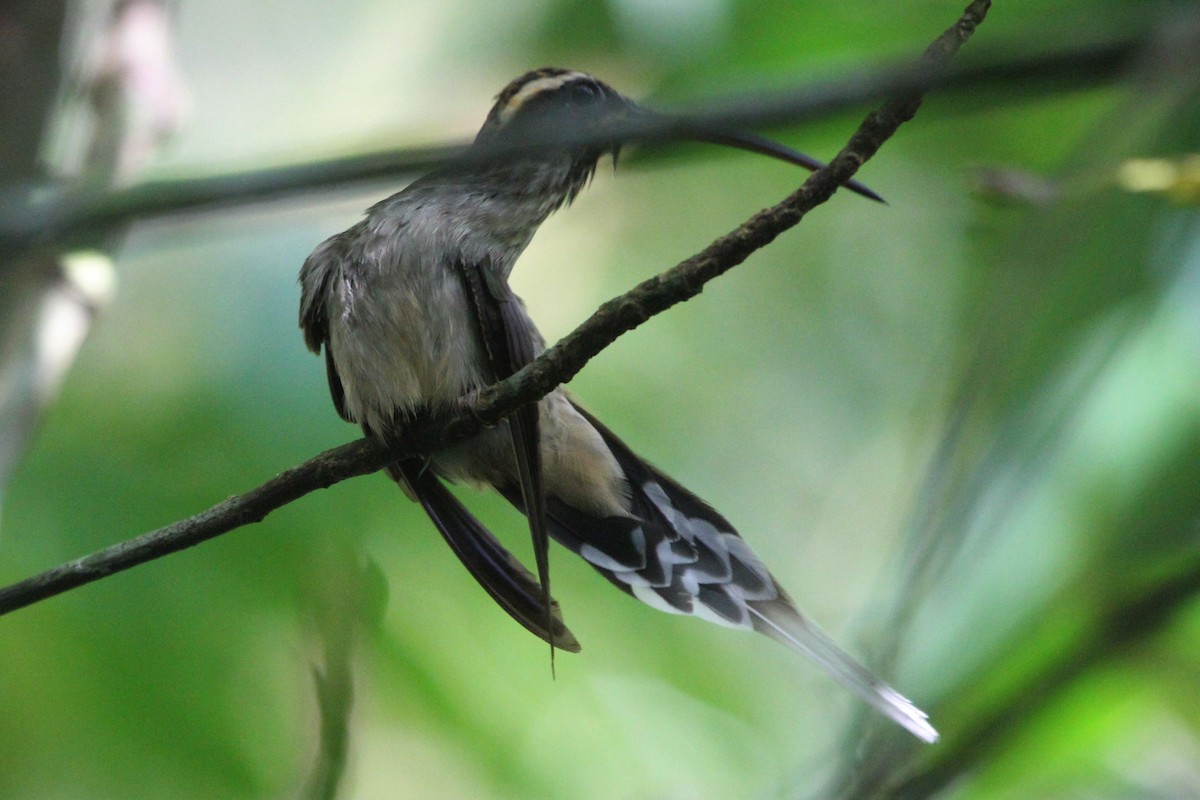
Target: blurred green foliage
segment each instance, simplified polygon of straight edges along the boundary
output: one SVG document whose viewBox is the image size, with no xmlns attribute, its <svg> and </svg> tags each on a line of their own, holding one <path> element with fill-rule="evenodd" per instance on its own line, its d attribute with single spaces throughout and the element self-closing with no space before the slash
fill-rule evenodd
<svg viewBox="0 0 1200 800">
<path fill-rule="evenodd" d="M 799 603 L 855 651 L 874 656 L 944 731 L 942 744 L 919 749 L 896 731 L 848 726 L 860 710 L 822 675 L 772 643 L 656 613 L 623 597 L 581 563 L 553 550 L 556 592 L 584 653 L 560 658 L 552 681 L 544 647 L 490 604 L 415 507 L 379 475 L 305 498 L 255 526 L 0 619 L 0 798 L 291 797 L 320 785 L 319 748 L 318 672 L 330 714 L 349 705 L 349 766 L 339 797 L 686 798 L 861 796 L 899 786 L 912 797 L 1181 796 L 1200 794 L 1200 610 L 1195 602 L 1200 494 L 1200 239 L 1196 210 L 1116 190 L 1109 177 L 1123 158 L 1197 151 L 1196 73 L 1077 92 L 936 97 L 860 175 L 890 201 L 885 208 L 843 194 L 695 299 L 616 342 L 572 384 L 578 396 L 633 445 L 732 518 Z M 708 95 L 783 86 L 917 53 L 960 13 L 962 2 L 574 2 L 301 4 L 178 3 L 182 57 L 194 98 L 194 121 L 159 169 L 191 174 L 471 133 L 509 77 L 546 62 L 590 70 L 633 95 L 681 105 Z M 320 362 L 304 350 L 296 325 L 297 269 L 310 249 L 400 182 L 137 227 L 119 257 L 121 294 L 100 320 L 5 499 L 0 568 L 3 583 L 197 512 L 355 434 L 332 413 Z M 520 263 L 514 281 L 550 339 L 565 333 L 602 301 L 686 256 L 796 186 L 798 174 L 752 156 L 693 148 L 680 157 L 622 165 L 548 222 Z M 1156 2 L 999 2 L 963 57 L 1069 44 L 1082 31 L 1097 37 L 1151 24 L 1169 7 Z M 996 207 L 970 193 L 973 170 L 986 163 L 1057 177 L 1063 195 L 1049 206 Z M 832 155 L 856 122 L 851 115 L 775 134 L 820 157 Z M 500 501 L 464 491 L 467 502 L 528 560 L 523 521 Z"/>
</svg>

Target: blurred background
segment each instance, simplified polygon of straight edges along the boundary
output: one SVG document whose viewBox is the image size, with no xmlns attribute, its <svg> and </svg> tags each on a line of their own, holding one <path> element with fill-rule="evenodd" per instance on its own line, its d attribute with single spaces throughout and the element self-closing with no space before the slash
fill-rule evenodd
<svg viewBox="0 0 1200 800">
<path fill-rule="evenodd" d="M 723 511 L 807 612 L 931 714 L 944 740 L 929 748 L 872 719 L 817 669 L 770 641 L 655 612 L 628 599 L 563 549 L 551 550 L 555 592 L 584 652 L 559 655 L 553 679 L 545 647 L 491 604 L 415 506 L 379 474 L 344 482 L 209 543 L 8 615 L 0 621 L 0 798 L 459 798 L 1142 797 L 1200 797 L 1200 296 L 1200 219 L 1174 166 L 1198 149 L 1197 61 L 1172 49 L 1094 86 L 1014 83 L 934 96 L 858 176 L 889 200 L 883 206 L 843 193 L 700 295 L 617 341 L 570 384 L 577 397 L 637 450 Z M 47 170 L 112 184 L 203 176 L 471 137 L 505 82 L 544 64 L 584 69 L 653 107 L 685 109 L 912 58 L 958 17 L 965 0 L 896 3 L 741 0 L 257 3 L 179 1 L 155 40 L 169 43 L 148 147 L 130 176 L 119 158 L 87 155 L 89 113 L 72 81 L 94 67 L 112 3 L 72 4 L 62 52 L 8 47 L 5 64 L 63 68 L 57 111 L 39 146 Z M 3 584 L 198 512 L 358 434 L 333 412 L 320 360 L 305 351 L 297 325 L 298 269 L 309 251 L 413 175 L 264 203 L 145 222 L 97 243 L 113 264 L 71 267 L 87 312 L 42 414 L 7 412 L 0 456 L 0 577 Z M 592 187 L 546 223 L 518 265 L 513 282 L 550 341 L 564 335 L 605 300 L 677 262 L 792 191 L 805 175 L 756 156 L 690 145 L 600 168 Z M 973 63 L 1155 30 L 1195 31 L 1194 4 L 1088 0 L 999 2 L 962 56 Z M 20 394 L 20 337 L 35 326 L 10 264 L 0 299 L 4 392 Z M 820 158 L 831 158 L 861 119 L 864 109 L 766 133 Z M 524 521 L 495 497 L 459 494 L 529 564 Z M 3 184 L 32 179 L 9 159 Z"/>
</svg>

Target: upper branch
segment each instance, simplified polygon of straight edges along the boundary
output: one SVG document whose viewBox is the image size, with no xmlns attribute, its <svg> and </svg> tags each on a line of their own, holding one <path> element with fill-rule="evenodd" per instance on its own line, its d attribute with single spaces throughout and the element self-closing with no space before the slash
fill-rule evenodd
<svg viewBox="0 0 1200 800">
<path fill-rule="evenodd" d="M 0 615 L 202 542 L 263 518 L 270 512 L 313 491 L 355 476 L 371 473 L 398 458 L 435 449 L 469 437 L 523 405 L 534 402 L 574 376 L 592 358 L 623 334 L 659 313 L 698 294 L 709 281 L 737 265 L 798 223 L 809 210 L 824 202 L 915 113 L 921 103 L 921 93 L 909 90 L 870 114 L 828 166 L 814 173 L 797 191 L 778 204 L 759 213 L 694 256 L 605 304 L 580 326 L 516 374 L 482 391 L 471 406 L 450 418 L 418 420 L 392 445 L 364 438 L 327 451 L 248 492 L 231 498 L 200 514 L 77 559 L 0 590 Z M 973 0 L 960 19 L 928 48 L 919 64 L 923 70 L 942 70 L 986 15 L 991 0 Z"/>
<path fill-rule="evenodd" d="M 813 120 L 887 98 L 913 97 L 932 89 L 991 89 L 993 99 L 1007 95 L 1027 100 L 1031 91 L 1054 91 L 1106 82 L 1156 42 L 1161 32 L 1151 28 L 1115 40 L 1073 44 L 1069 49 L 1011 56 L 971 66 L 949 68 L 947 59 L 969 36 L 981 15 L 968 13 L 952 38 L 938 41 L 935 52 L 908 66 L 889 65 L 780 92 L 755 94 L 730 101 L 706 103 L 704 112 L 681 113 L 655 120 L 641 119 L 602 132 L 576 131 L 544 132 L 521 142 L 467 149 L 465 145 L 438 145 L 383 151 L 273 168 L 181 180 L 151 181 L 118 191 L 98 193 L 62 193 L 45 186 L 29 187 L 0 186 L 0 253 L 16 253 L 40 243 L 88 235 L 150 217 L 248 203 L 440 166 L 453 159 L 470 163 L 512 156 L 514 149 L 595 144 L 617 137 L 627 141 L 658 142 L 678 139 L 681 130 L 702 127 L 753 129 Z"/>
</svg>

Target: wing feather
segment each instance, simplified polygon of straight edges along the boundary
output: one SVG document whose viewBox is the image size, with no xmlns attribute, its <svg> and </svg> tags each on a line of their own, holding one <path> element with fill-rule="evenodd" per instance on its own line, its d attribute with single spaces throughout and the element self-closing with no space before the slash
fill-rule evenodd
<svg viewBox="0 0 1200 800">
<path fill-rule="evenodd" d="M 299 323 L 307 346 L 313 353 L 319 354 L 324 346 L 327 378 L 331 396 L 336 410 L 345 421 L 354 422 L 346 407 L 344 387 L 334 359 L 329 347 L 329 299 L 337 281 L 344 280 L 343 268 L 349 256 L 349 230 L 323 241 L 305 261 L 300 274 L 301 298 Z"/>
<path fill-rule="evenodd" d="M 519 299 L 503 279 L 487 264 L 459 264 L 459 268 L 474 309 L 477 328 L 490 362 L 490 379 L 494 381 L 507 378 L 536 357 L 537 344 L 534 340 L 532 330 L 524 315 Z M 544 605 L 550 607 L 550 583 L 545 496 L 542 473 L 538 403 L 529 403 L 516 410 L 508 419 L 512 447 L 517 467 L 522 499 L 529 525 Z"/>
</svg>

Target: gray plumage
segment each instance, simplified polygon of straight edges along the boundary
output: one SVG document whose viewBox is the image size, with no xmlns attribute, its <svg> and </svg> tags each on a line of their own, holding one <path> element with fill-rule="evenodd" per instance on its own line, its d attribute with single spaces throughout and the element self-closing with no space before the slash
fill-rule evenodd
<svg viewBox="0 0 1200 800">
<path fill-rule="evenodd" d="M 428 459 L 394 465 L 388 472 L 421 504 L 467 568 L 502 607 L 528 629 L 561 649 L 579 649 L 550 594 L 543 543 L 546 533 L 583 558 L 612 583 L 647 604 L 664 611 L 693 615 L 729 627 L 760 631 L 808 655 L 871 704 L 927 742 L 937 738 L 922 712 L 855 662 L 799 612 L 755 554 L 723 516 L 642 459 L 559 388 L 532 407 L 466 441 L 428 454 Z M 539 225 L 587 184 L 601 156 L 620 147 L 616 142 L 580 148 L 550 147 L 483 165 L 444 167 L 372 207 L 361 222 L 321 243 L 303 265 L 300 322 L 310 349 L 325 352 L 330 391 L 340 414 L 375 436 L 396 432 L 417 415 L 450 411 L 462 397 L 510 374 L 544 350 L 544 341 L 506 280 Z M 590 75 L 546 68 L 519 77 L 501 93 L 476 141 L 495 142 L 549 124 L 601 125 L 616 115 L 646 113 Z M 495 489 L 528 514 L 539 559 L 537 580 L 439 483 L 439 478 Z M 696 137 L 744 147 L 812 167 L 816 162 L 758 137 L 707 131 Z"/>
</svg>

